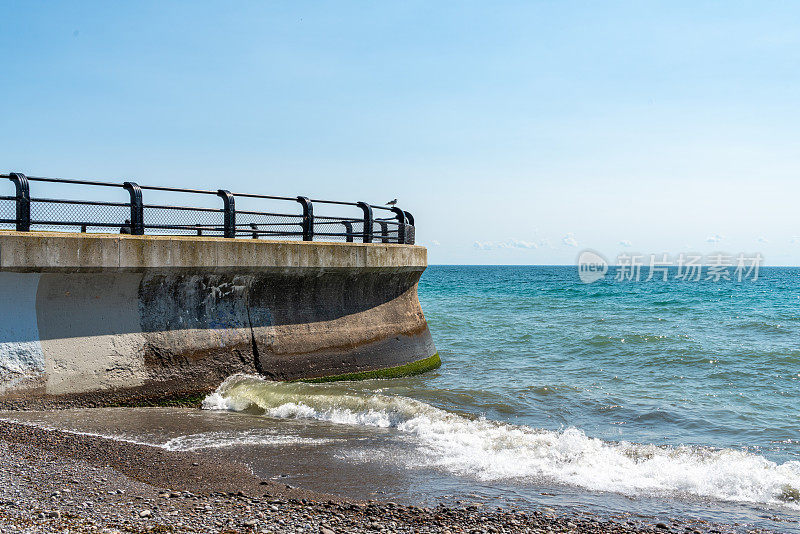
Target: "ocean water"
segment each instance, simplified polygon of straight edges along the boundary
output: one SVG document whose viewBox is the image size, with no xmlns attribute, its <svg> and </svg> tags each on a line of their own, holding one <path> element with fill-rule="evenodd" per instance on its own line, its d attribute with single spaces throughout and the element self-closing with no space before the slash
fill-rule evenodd
<svg viewBox="0 0 800 534">
<path fill-rule="evenodd" d="M 377 498 L 408 502 L 464 501 L 518 507 L 561 507 L 613 516 L 678 517 L 727 523 L 744 532 L 755 525 L 781 532 L 799 532 L 800 500 L 800 269 L 764 268 L 757 281 L 681 281 L 619 282 L 611 275 L 590 285 L 579 282 L 576 267 L 527 267 L 431 266 L 422 277 L 418 293 L 444 366 L 437 371 L 404 379 L 325 384 L 276 383 L 249 376 L 232 376 L 204 401 L 204 411 L 111 409 L 86 415 L 81 410 L 13 415 L 37 424 L 148 443 L 174 450 L 213 450 L 222 457 L 246 462 L 257 475 L 278 477 L 290 484 L 362 498 Z"/>
<path fill-rule="evenodd" d="M 444 407 L 485 415 L 488 419 L 552 430 L 574 427 L 590 436 L 607 441 L 626 441 L 664 446 L 705 446 L 750 452 L 778 464 L 800 460 L 800 268 L 762 268 L 758 281 L 684 282 L 679 281 L 615 282 L 613 272 L 603 281 L 585 285 L 578 280 L 574 267 L 462 267 L 432 266 L 424 275 L 419 288 L 420 299 L 446 367 L 434 382 L 444 391 L 461 391 L 461 396 Z"/>
</svg>

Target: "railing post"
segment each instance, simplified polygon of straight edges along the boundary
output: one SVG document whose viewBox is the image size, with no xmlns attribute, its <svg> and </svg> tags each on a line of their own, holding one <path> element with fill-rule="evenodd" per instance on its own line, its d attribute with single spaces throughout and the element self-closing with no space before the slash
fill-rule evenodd
<svg viewBox="0 0 800 534">
<path fill-rule="evenodd" d="M 364 202 L 357 202 L 357 206 L 361 208 L 363 212 L 363 224 L 362 243 L 371 243 L 373 235 L 373 214 L 371 206 Z"/>
<path fill-rule="evenodd" d="M 345 227 L 346 235 L 346 242 L 353 242 L 353 230 L 352 223 L 349 221 L 342 221 L 342 223 Z"/>
<path fill-rule="evenodd" d="M 389 224 L 384 221 L 379 221 L 379 224 L 381 228 L 381 243 L 385 243 L 389 242 L 388 237 L 388 225 Z"/>
<path fill-rule="evenodd" d="M 21 173 L 10 173 L 9 177 L 15 185 L 16 191 L 16 231 L 30 231 L 30 198 L 29 183 L 26 176 Z"/>
<path fill-rule="evenodd" d="M 309 198 L 302 196 L 298 196 L 297 201 L 303 206 L 303 218 L 302 223 L 303 241 L 312 241 L 314 235 L 313 206 L 311 201 Z"/>
<path fill-rule="evenodd" d="M 131 212 L 130 227 L 132 235 L 144 235 L 143 207 L 142 192 L 141 188 L 136 183 L 130 182 L 124 182 L 123 187 L 129 192 L 130 198 Z"/>
<path fill-rule="evenodd" d="M 220 189 L 217 194 L 223 199 L 224 205 L 224 238 L 236 238 L 235 206 L 235 202 L 233 194 L 229 191 Z"/>
<path fill-rule="evenodd" d="M 396 214 L 395 218 L 398 222 L 398 243 L 403 244 L 406 242 L 405 235 L 405 226 L 406 222 L 405 217 L 405 212 L 401 209 L 397 207 L 392 207 L 390 210 Z"/>
</svg>

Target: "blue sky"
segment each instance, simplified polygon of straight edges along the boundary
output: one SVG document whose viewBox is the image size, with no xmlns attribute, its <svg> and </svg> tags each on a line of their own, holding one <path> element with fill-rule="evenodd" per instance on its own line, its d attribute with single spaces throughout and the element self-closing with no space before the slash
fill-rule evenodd
<svg viewBox="0 0 800 534">
<path fill-rule="evenodd" d="M 0 0 L 0 68 L 0 169 L 38 175 L 91 178 L 196 187 L 379 202 L 395 198 L 418 219 L 418 239 L 429 247 L 430 263 L 570 264 L 585 246 L 614 257 L 618 252 L 761 252 L 769 265 L 800 264 L 800 3 L 778 2 L 45 2 Z"/>
</svg>

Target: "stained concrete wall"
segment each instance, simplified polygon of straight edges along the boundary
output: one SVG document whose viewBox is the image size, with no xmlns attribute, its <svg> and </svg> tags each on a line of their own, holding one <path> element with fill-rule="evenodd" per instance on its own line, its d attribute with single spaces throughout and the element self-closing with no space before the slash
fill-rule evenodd
<svg viewBox="0 0 800 534">
<path fill-rule="evenodd" d="M 202 394 L 213 389 L 228 375 L 239 372 L 258 373 L 277 380 L 312 379 L 396 368 L 422 361 L 429 368 L 439 363 L 417 296 L 417 282 L 427 263 L 424 247 L 386 244 L 281 242 L 183 237 L 0 232 L 0 407 L 85 403 L 97 404 L 147 402 Z"/>
</svg>

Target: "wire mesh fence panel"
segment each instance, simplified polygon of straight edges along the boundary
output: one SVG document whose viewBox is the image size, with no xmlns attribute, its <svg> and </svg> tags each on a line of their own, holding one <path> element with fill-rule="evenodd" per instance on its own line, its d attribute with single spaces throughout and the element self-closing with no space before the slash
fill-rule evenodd
<svg viewBox="0 0 800 534">
<path fill-rule="evenodd" d="M 12 229 L 16 228 L 16 200 L 12 197 L 0 197 L 0 222 L 0 228 L 5 229 Z"/>
<path fill-rule="evenodd" d="M 377 220 L 374 220 L 372 229 L 373 233 L 373 243 L 383 243 L 388 242 L 388 225 L 384 224 Z"/>
<path fill-rule="evenodd" d="M 95 233 L 118 233 L 122 227 L 126 225 L 125 221 L 130 218 L 130 206 L 122 203 L 104 203 L 84 201 L 65 201 L 53 199 L 31 199 L 30 208 L 31 230 L 38 231 L 88 232 Z"/>
<path fill-rule="evenodd" d="M 412 245 L 415 244 L 415 226 L 409 224 L 405 226 L 404 232 L 405 234 L 405 238 L 404 243 Z"/>
<path fill-rule="evenodd" d="M 222 210 L 218 210 L 199 208 L 182 208 L 166 206 L 158 206 L 144 205 L 143 210 L 143 217 L 145 234 L 178 235 L 196 235 L 219 236 L 224 235 L 224 214 Z"/>
<path fill-rule="evenodd" d="M 352 241 L 357 242 L 363 242 L 364 237 L 364 225 L 363 220 L 352 221 L 351 226 L 347 229 L 352 232 L 353 236 Z"/>
<path fill-rule="evenodd" d="M 314 226 L 314 232 L 315 240 L 320 241 L 347 241 L 347 237 L 345 234 L 346 228 L 343 224 L 331 221 L 332 222 L 317 222 L 315 219 Z"/>
<path fill-rule="evenodd" d="M 363 220 L 359 219 L 320 216 L 314 216 L 314 230 L 315 240 L 324 241 L 344 241 L 360 242 L 363 234 Z"/>
<path fill-rule="evenodd" d="M 378 243 L 399 243 L 399 223 L 394 219 L 387 220 L 385 219 L 376 219 L 373 223 L 373 242 Z"/>
<path fill-rule="evenodd" d="M 259 239 L 269 239 L 302 240 L 303 232 L 302 225 L 303 215 L 277 214 L 243 211 L 236 211 L 237 236 Z"/>
</svg>

